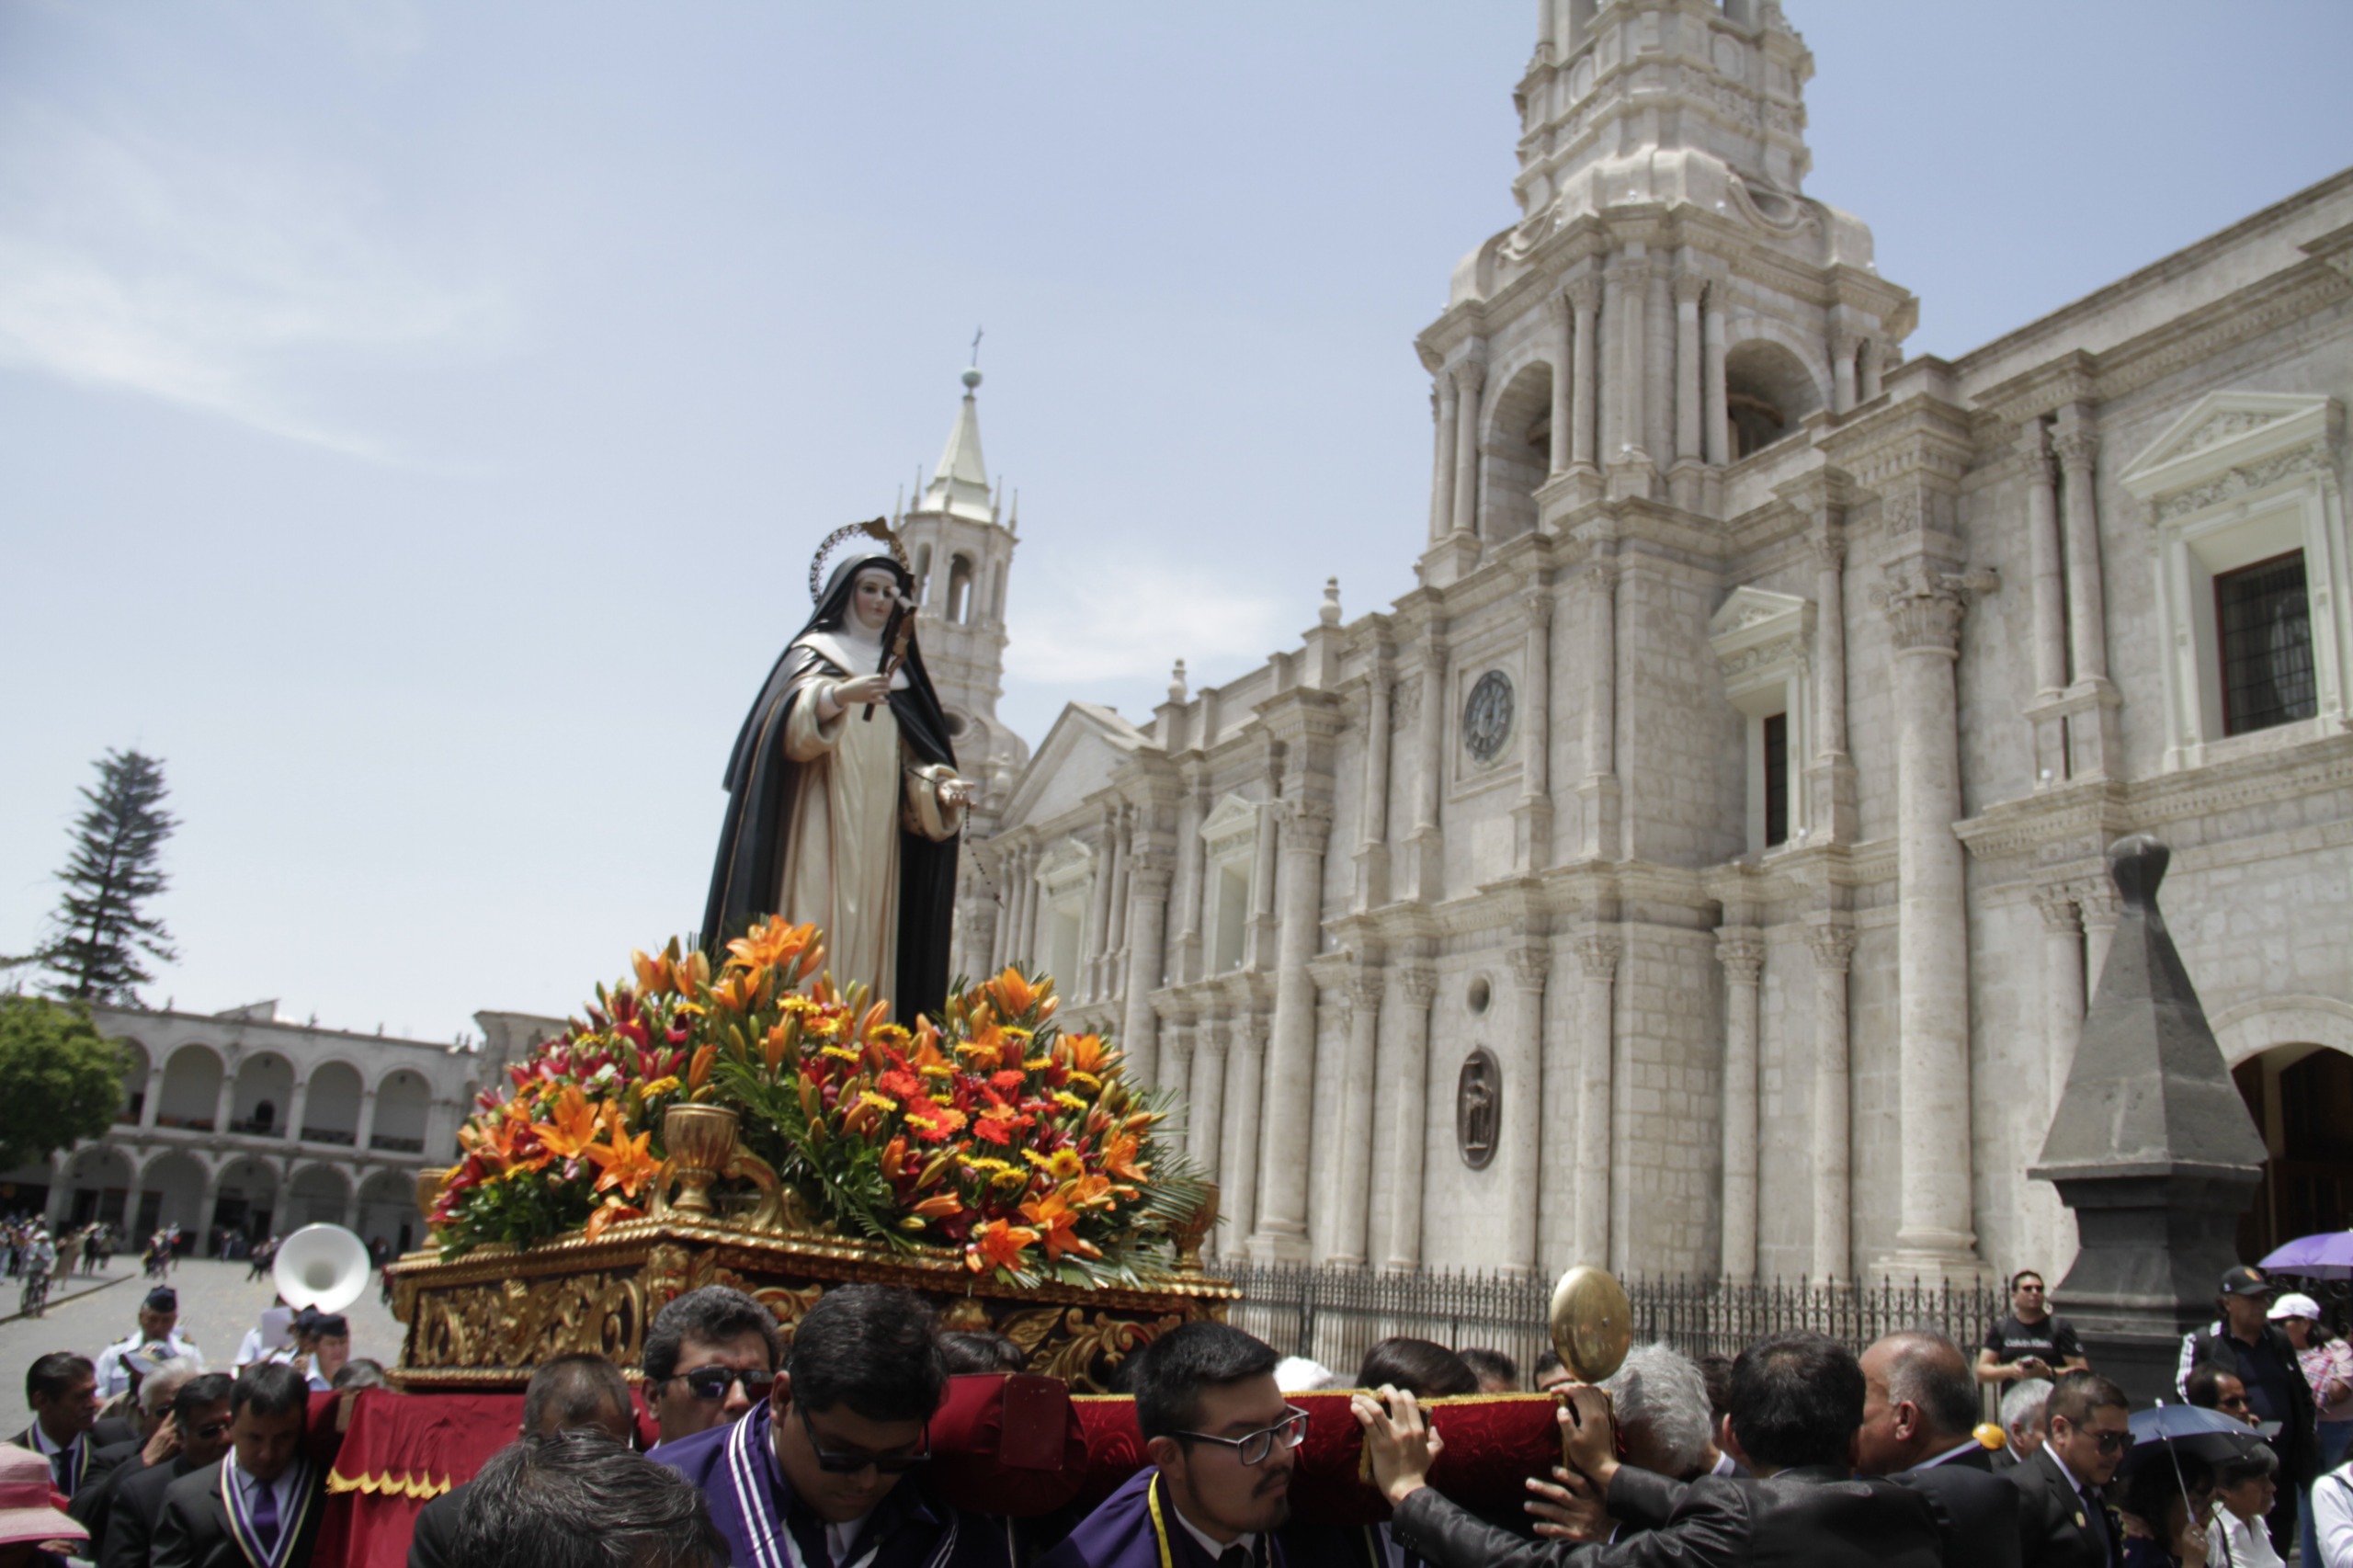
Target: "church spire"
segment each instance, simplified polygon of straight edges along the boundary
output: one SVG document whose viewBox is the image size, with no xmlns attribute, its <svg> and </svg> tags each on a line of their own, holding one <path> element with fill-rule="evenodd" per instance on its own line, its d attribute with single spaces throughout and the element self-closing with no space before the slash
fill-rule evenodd
<svg viewBox="0 0 2353 1568">
<path fill-rule="evenodd" d="M 983 378 L 975 366 L 963 371 L 961 379 L 966 390 L 958 416 L 933 478 L 922 495 L 921 511 L 944 513 L 978 521 L 993 520 L 994 511 L 987 472 L 983 455 L 977 418 L 976 390 Z"/>
</svg>

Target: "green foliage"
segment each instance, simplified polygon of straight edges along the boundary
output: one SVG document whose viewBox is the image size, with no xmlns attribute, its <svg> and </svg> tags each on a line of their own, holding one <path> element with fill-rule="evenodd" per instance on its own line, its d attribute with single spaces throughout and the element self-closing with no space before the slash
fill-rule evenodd
<svg viewBox="0 0 2353 1568">
<path fill-rule="evenodd" d="M 165 890 L 168 881 L 159 867 L 161 846 L 177 824 L 161 807 L 167 792 L 160 762 L 136 751 L 110 752 L 97 763 L 98 787 L 81 790 L 88 806 L 73 829 L 74 850 L 66 869 L 56 874 L 66 888 L 55 922 L 57 933 L 38 957 L 52 976 L 45 987 L 54 996 L 85 1002 L 136 1002 L 135 987 L 154 978 L 142 960 L 173 961 L 176 956 L 162 921 L 142 912 L 145 905 Z"/>
<path fill-rule="evenodd" d="M 85 1008 L 20 995 L 0 995 L 0 1168 L 44 1162 L 51 1153 L 109 1131 L 123 1102 L 124 1061 L 119 1047 L 99 1034 Z"/>
</svg>

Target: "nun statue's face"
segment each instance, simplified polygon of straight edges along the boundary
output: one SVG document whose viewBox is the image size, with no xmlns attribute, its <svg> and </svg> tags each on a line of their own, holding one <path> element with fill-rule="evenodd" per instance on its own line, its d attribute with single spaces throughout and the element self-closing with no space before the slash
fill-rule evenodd
<svg viewBox="0 0 2353 1568">
<path fill-rule="evenodd" d="M 870 631 L 879 632 L 886 624 L 898 597 L 898 585 L 894 574 L 885 568 L 860 572 L 855 582 L 852 596 L 852 610 L 859 624 Z"/>
</svg>

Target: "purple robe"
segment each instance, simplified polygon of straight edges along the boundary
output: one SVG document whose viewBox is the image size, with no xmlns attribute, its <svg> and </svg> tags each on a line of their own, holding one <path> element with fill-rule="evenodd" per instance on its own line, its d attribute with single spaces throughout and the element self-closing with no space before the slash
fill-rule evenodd
<svg viewBox="0 0 2353 1568">
<path fill-rule="evenodd" d="M 930 1497 L 913 1474 L 900 1481 L 869 1516 L 845 1562 L 835 1562 L 828 1553 L 824 1523 L 797 1503 L 773 1450 L 771 1407 L 764 1402 L 741 1420 L 658 1446 L 649 1456 L 675 1471 L 702 1492 L 715 1525 L 729 1544 L 732 1568 L 1014 1568 L 1006 1521 L 957 1510 Z"/>
<path fill-rule="evenodd" d="M 1148 1466 L 1122 1485 L 1038 1562 L 1037 1568 L 1217 1568 L 1216 1562 L 1177 1518 L 1165 1487 L 1157 1485 L 1158 1469 Z M 1262 1536 L 1265 1568 L 1287 1568 L 1282 1542 L 1272 1534 Z"/>
</svg>

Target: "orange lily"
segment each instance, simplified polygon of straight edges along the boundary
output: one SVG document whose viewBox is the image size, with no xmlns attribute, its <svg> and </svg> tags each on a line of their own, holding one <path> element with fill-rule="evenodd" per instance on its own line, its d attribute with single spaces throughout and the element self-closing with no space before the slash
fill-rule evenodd
<svg viewBox="0 0 2353 1568">
<path fill-rule="evenodd" d="M 731 971 L 720 978 L 710 988 L 710 995 L 717 1005 L 739 1013 L 748 1013 L 754 1010 L 768 978 L 766 969 L 755 968 L 747 971 Z"/>
<path fill-rule="evenodd" d="M 674 988 L 674 978 L 671 961 L 667 957 L 650 957 L 642 950 L 633 950 L 631 962 L 641 993 L 649 997 L 664 994 Z"/>
<path fill-rule="evenodd" d="M 672 965 L 674 982 L 680 994 L 689 995 L 708 986 L 711 972 L 708 956 L 699 949 L 674 960 Z"/>
<path fill-rule="evenodd" d="M 659 1172 L 664 1165 L 650 1154 L 651 1128 L 631 1139 L 616 1127 L 610 1142 L 592 1145 L 585 1153 L 602 1170 L 595 1189 L 600 1193 L 618 1187 L 625 1197 L 633 1199 Z"/>
<path fill-rule="evenodd" d="M 1134 1183 L 1148 1180 L 1149 1165 L 1137 1162 L 1141 1141 L 1130 1133 L 1116 1133 L 1107 1140 L 1103 1153 L 1103 1167 L 1111 1175 Z"/>
<path fill-rule="evenodd" d="M 997 1268 L 1011 1270 L 1017 1265 L 1021 1253 L 1040 1240 L 1037 1231 L 1013 1225 L 1002 1221 L 988 1221 L 976 1227 L 967 1249 L 965 1261 L 969 1269 L 976 1274 Z"/>
<path fill-rule="evenodd" d="M 985 983 L 983 988 L 1000 1017 L 1010 1019 L 1026 1016 L 1045 994 L 1043 986 L 1035 986 L 1015 967 L 1008 965 L 1002 972 Z"/>
<path fill-rule="evenodd" d="M 1080 1215 L 1070 1209 L 1063 1194 L 1056 1192 L 1022 1205 L 1019 1213 L 1040 1229 L 1050 1260 L 1059 1259 L 1063 1253 L 1072 1252 L 1087 1258 L 1100 1258 L 1100 1250 L 1079 1236 L 1074 1229 Z"/>
<path fill-rule="evenodd" d="M 752 927 L 745 936 L 728 944 L 729 969 L 785 969 L 811 949 L 818 933 L 814 924 L 794 926 L 780 916 L 763 921 Z"/>
<path fill-rule="evenodd" d="M 586 1222 L 585 1233 L 586 1242 L 594 1243 L 611 1224 L 621 1221 L 643 1217 L 644 1210 L 622 1201 L 617 1197 L 609 1197 L 591 1215 Z"/>
<path fill-rule="evenodd" d="M 601 1114 L 589 1104 L 582 1089 L 574 1084 L 563 1088 L 551 1123 L 534 1123 L 532 1127 L 543 1146 L 557 1157 L 567 1159 L 579 1157 L 596 1139 Z"/>
<path fill-rule="evenodd" d="M 950 1192 L 938 1194 L 922 1200 L 912 1207 L 910 1213 L 926 1219 L 939 1219 L 951 1217 L 963 1211 L 961 1200 L 956 1194 Z"/>
<path fill-rule="evenodd" d="M 717 1057 L 717 1046 L 706 1043 L 696 1051 L 690 1063 L 687 1085 L 690 1094 L 699 1094 L 707 1085 Z"/>
<path fill-rule="evenodd" d="M 1057 1039 L 1053 1053 L 1070 1070 L 1100 1076 L 1108 1052 L 1100 1036 L 1096 1034 L 1073 1035 L 1065 1034 Z"/>
</svg>

